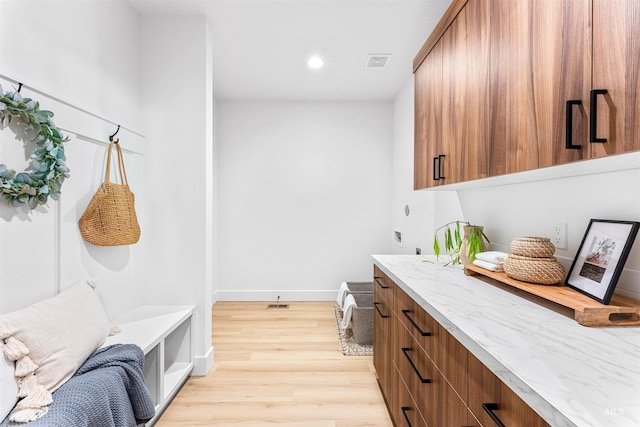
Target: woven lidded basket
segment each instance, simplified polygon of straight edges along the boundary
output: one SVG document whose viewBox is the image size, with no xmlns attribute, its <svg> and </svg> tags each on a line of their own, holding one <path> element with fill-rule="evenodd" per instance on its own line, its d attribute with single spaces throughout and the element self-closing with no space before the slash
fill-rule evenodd
<svg viewBox="0 0 640 427">
<path fill-rule="evenodd" d="M 503 266 L 505 273 L 511 278 L 525 282 L 537 284 L 552 285 L 560 283 L 565 278 L 565 268 L 553 257 L 538 258 L 532 257 L 526 257 L 510 254 L 505 260 Z"/>
<path fill-rule="evenodd" d="M 555 252 L 555 247 L 549 238 L 537 237 L 520 237 L 513 240 L 511 244 L 511 253 L 518 256 L 534 258 L 545 258 L 552 257 Z"/>
</svg>

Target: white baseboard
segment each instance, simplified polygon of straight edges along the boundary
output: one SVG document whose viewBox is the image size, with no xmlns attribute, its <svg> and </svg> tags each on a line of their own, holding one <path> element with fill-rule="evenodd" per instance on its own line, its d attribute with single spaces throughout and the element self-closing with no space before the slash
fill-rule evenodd
<svg viewBox="0 0 640 427">
<path fill-rule="evenodd" d="M 194 368 L 191 375 L 194 376 L 206 376 L 212 368 L 214 360 L 214 351 L 213 346 L 210 346 L 205 356 L 195 356 L 194 364 Z"/>
<path fill-rule="evenodd" d="M 279 296 L 280 302 L 291 301 L 335 301 L 338 289 L 334 290 L 314 290 L 310 291 L 290 290 L 220 290 L 214 291 L 212 303 L 220 301 L 271 301 L 275 302 Z"/>
</svg>

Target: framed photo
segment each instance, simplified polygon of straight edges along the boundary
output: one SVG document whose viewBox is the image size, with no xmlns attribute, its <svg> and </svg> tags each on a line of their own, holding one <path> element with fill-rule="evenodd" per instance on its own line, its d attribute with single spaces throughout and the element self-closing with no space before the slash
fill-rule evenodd
<svg viewBox="0 0 640 427">
<path fill-rule="evenodd" d="M 640 226 L 640 222 L 591 219 L 572 265 L 565 281 L 566 285 L 604 304 L 609 304 L 619 278 Z"/>
</svg>

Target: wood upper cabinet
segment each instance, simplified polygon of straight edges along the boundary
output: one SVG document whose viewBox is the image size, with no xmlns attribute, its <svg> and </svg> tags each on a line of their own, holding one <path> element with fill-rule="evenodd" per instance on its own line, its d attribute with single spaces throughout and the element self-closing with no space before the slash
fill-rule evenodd
<svg viewBox="0 0 640 427">
<path fill-rule="evenodd" d="M 418 189 L 523 171 L 626 152 L 640 150 L 640 42 L 640 0 L 455 0 L 414 61 L 415 83 L 415 174 L 414 187 Z"/>
<path fill-rule="evenodd" d="M 489 86 L 488 71 L 488 15 L 487 0 L 478 0 L 467 4 L 421 64 L 415 71 L 415 131 L 414 188 L 418 189 L 459 182 L 487 176 L 488 168 L 488 90 Z"/>
<path fill-rule="evenodd" d="M 586 104 L 576 104 L 583 101 L 590 88 L 589 0 L 490 0 L 491 29 L 490 33 L 491 61 L 490 174 L 492 176 L 544 167 L 588 158 L 588 144 L 584 143 L 586 134 Z M 567 118 L 567 101 L 578 101 L 569 105 L 571 130 L 570 139 L 578 148 L 566 148 Z"/>
<path fill-rule="evenodd" d="M 440 179 L 442 172 L 440 155 L 444 152 L 442 145 L 442 78 L 442 47 L 437 45 L 414 75 L 415 108 L 414 133 L 415 142 L 414 147 L 414 188 L 418 189 L 436 186 L 446 183 L 444 179 Z"/>
<path fill-rule="evenodd" d="M 484 177 L 488 175 L 489 119 L 489 15 L 488 0 L 469 1 L 442 37 L 443 86 L 442 90 L 444 95 L 442 100 L 443 118 L 442 142 L 447 154 L 444 166 L 449 166 L 446 179 L 448 183 L 467 181 Z"/>
<path fill-rule="evenodd" d="M 593 0 L 593 89 L 604 89 L 608 93 L 596 96 L 597 105 L 591 106 L 590 111 L 596 112 L 596 120 L 591 119 L 595 124 L 595 137 L 606 142 L 591 142 L 592 157 L 600 157 L 608 155 L 640 150 L 640 0 Z"/>
</svg>

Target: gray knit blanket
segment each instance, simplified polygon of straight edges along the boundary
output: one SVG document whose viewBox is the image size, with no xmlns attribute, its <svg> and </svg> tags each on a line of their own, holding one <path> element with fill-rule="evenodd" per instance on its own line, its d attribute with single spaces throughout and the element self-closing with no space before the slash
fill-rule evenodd
<svg viewBox="0 0 640 427">
<path fill-rule="evenodd" d="M 144 362 L 144 354 L 138 346 L 130 344 L 117 344 L 100 349 L 93 353 L 76 372 L 74 376 L 53 393 L 53 401 L 46 415 L 39 419 L 28 423 L 19 423 L 11 422 L 6 418 L 0 427 L 134 427 L 151 419 L 155 413 L 155 408 L 145 384 L 142 370 Z"/>
</svg>

